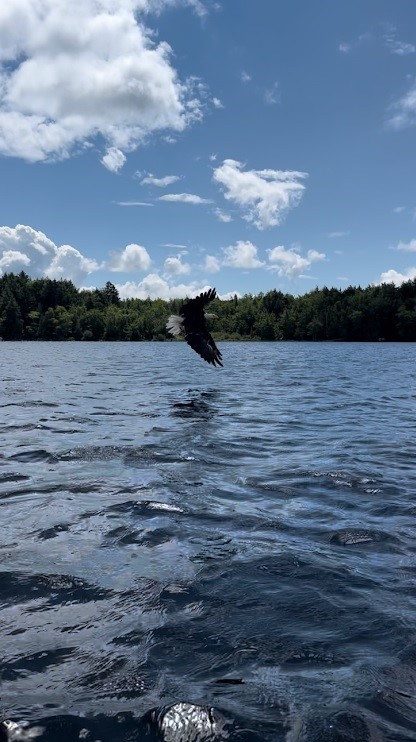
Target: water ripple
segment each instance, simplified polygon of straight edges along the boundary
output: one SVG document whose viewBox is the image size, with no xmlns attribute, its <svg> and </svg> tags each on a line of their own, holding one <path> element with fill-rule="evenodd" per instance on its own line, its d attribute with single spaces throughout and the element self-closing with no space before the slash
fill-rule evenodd
<svg viewBox="0 0 416 742">
<path fill-rule="evenodd" d="M 8 395 L 1 400 L 0 506 L 3 518 L 0 540 L 0 621 L 2 640 L 0 716 L 9 720 L 0 730 L 13 738 L 55 741 L 214 740 L 309 742 L 327 740 L 412 740 L 416 734 L 416 622 L 415 509 L 412 498 L 416 485 L 413 442 L 416 434 L 416 347 L 403 344 L 223 344 L 227 364 L 220 373 L 197 362 L 185 344 L 48 344 L 47 363 L 43 343 L 2 343 L 2 377 Z"/>
</svg>

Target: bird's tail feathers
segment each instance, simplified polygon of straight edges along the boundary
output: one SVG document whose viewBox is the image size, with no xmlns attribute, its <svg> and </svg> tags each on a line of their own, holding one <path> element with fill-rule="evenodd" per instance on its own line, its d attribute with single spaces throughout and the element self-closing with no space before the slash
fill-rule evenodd
<svg viewBox="0 0 416 742">
<path fill-rule="evenodd" d="M 175 336 L 180 335 L 183 330 L 183 317 L 176 315 L 171 315 L 168 319 L 166 327 L 169 333 Z"/>
</svg>

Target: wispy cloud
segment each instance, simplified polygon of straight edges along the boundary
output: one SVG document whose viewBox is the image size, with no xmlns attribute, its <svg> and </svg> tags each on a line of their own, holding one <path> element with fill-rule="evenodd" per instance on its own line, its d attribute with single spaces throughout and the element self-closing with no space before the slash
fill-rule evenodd
<svg viewBox="0 0 416 742">
<path fill-rule="evenodd" d="M 341 238 L 349 235 L 349 231 L 335 231 L 328 233 L 328 237 L 331 239 L 337 238 Z"/>
<path fill-rule="evenodd" d="M 178 194 L 166 194 L 158 198 L 159 201 L 184 203 L 196 205 L 203 204 L 209 204 L 213 202 L 209 199 L 206 199 L 194 194 L 184 193 L 180 193 Z"/>
<path fill-rule="evenodd" d="M 251 81 L 252 77 L 247 72 L 243 71 L 242 70 L 241 77 L 241 81 L 245 84 L 249 83 Z"/>
<path fill-rule="evenodd" d="M 398 206 L 393 209 L 393 211 L 394 213 L 399 214 L 405 211 L 405 207 L 403 206 Z"/>
<path fill-rule="evenodd" d="M 416 124 L 416 82 L 414 81 L 407 92 L 390 107 L 391 115 L 387 122 L 389 126 L 397 130 Z"/>
<path fill-rule="evenodd" d="M 187 246 L 182 244 L 172 243 L 164 243 L 160 246 L 165 247 L 176 249 L 186 250 L 187 248 Z"/>
<path fill-rule="evenodd" d="M 219 98 L 215 97 L 212 99 L 212 103 L 215 109 L 220 109 L 224 108 L 224 106 Z"/>
<path fill-rule="evenodd" d="M 264 100 L 267 105 L 273 105 L 277 104 L 281 102 L 281 95 L 278 81 L 277 83 L 276 81 L 271 87 L 265 90 L 264 95 Z"/>
<path fill-rule="evenodd" d="M 215 207 L 214 212 L 213 212 L 218 220 L 219 221 L 224 223 L 228 223 L 232 221 L 233 221 L 232 216 L 221 209 L 217 207 L 216 209 Z"/>
<path fill-rule="evenodd" d="M 144 177 L 140 182 L 141 185 L 151 185 L 155 186 L 159 188 L 163 188 L 168 186 L 178 181 L 181 177 L 174 175 L 169 175 L 162 177 L 158 178 L 149 173 L 149 174 Z"/>
<path fill-rule="evenodd" d="M 386 46 L 393 55 L 403 56 L 415 53 L 416 52 L 416 48 L 414 44 L 397 39 L 397 33 L 395 25 L 388 25 L 386 33 L 383 35 L 383 39 Z"/>
<path fill-rule="evenodd" d="M 133 201 L 120 201 L 118 202 L 113 202 L 115 203 L 119 206 L 126 207 L 145 207 L 151 206 L 155 205 L 149 202 Z"/>
<path fill-rule="evenodd" d="M 237 204 L 244 211 L 243 218 L 252 223 L 261 230 L 281 224 L 289 210 L 297 206 L 301 199 L 305 187 L 301 181 L 307 177 L 306 173 L 295 171 L 284 171 L 267 169 L 263 170 L 243 170 L 244 164 L 231 159 L 226 159 L 221 166 L 215 169 L 213 178 L 223 189 L 225 198 Z"/>
<path fill-rule="evenodd" d="M 351 44 L 347 43 L 341 43 L 338 45 L 338 49 L 341 53 L 346 54 L 350 52 L 351 50 Z"/>
</svg>

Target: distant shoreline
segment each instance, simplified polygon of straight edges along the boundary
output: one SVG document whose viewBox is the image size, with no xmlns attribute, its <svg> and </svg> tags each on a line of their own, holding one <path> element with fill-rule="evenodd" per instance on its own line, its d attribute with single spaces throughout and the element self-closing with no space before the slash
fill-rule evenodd
<svg viewBox="0 0 416 742">
<path fill-rule="evenodd" d="M 345 289 L 328 288 L 316 289 L 300 296 L 294 296 L 275 289 L 255 295 L 234 296 L 226 300 L 215 299 L 211 304 L 215 317 L 209 321 L 209 330 L 218 342 L 308 341 L 313 342 L 416 342 L 416 280 L 410 280 L 398 286 L 391 284 L 371 285 L 365 288 L 349 286 Z M 103 288 L 79 291 L 69 280 L 32 279 L 22 271 L 17 275 L 11 273 L 0 276 L 0 336 L 3 340 L 92 342 L 107 341 L 129 342 L 148 341 L 176 341 L 170 338 L 166 325 L 169 315 L 180 313 L 184 299 L 121 299 L 116 286 L 108 282 Z"/>
</svg>

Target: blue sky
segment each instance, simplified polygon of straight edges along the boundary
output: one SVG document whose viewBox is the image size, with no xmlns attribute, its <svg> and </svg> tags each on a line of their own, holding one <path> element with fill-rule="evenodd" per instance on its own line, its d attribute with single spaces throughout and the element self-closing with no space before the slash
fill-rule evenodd
<svg viewBox="0 0 416 742">
<path fill-rule="evenodd" d="M 221 296 L 279 289 L 297 295 L 325 285 L 341 288 L 416 278 L 416 2 L 410 0 L 97 0 L 8 0 L 0 9 L 0 271 L 71 279 L 79 287 L 103 286 L 110 279 L 124 297 L 181 297 L 214 285 Z"/>
</svg>

